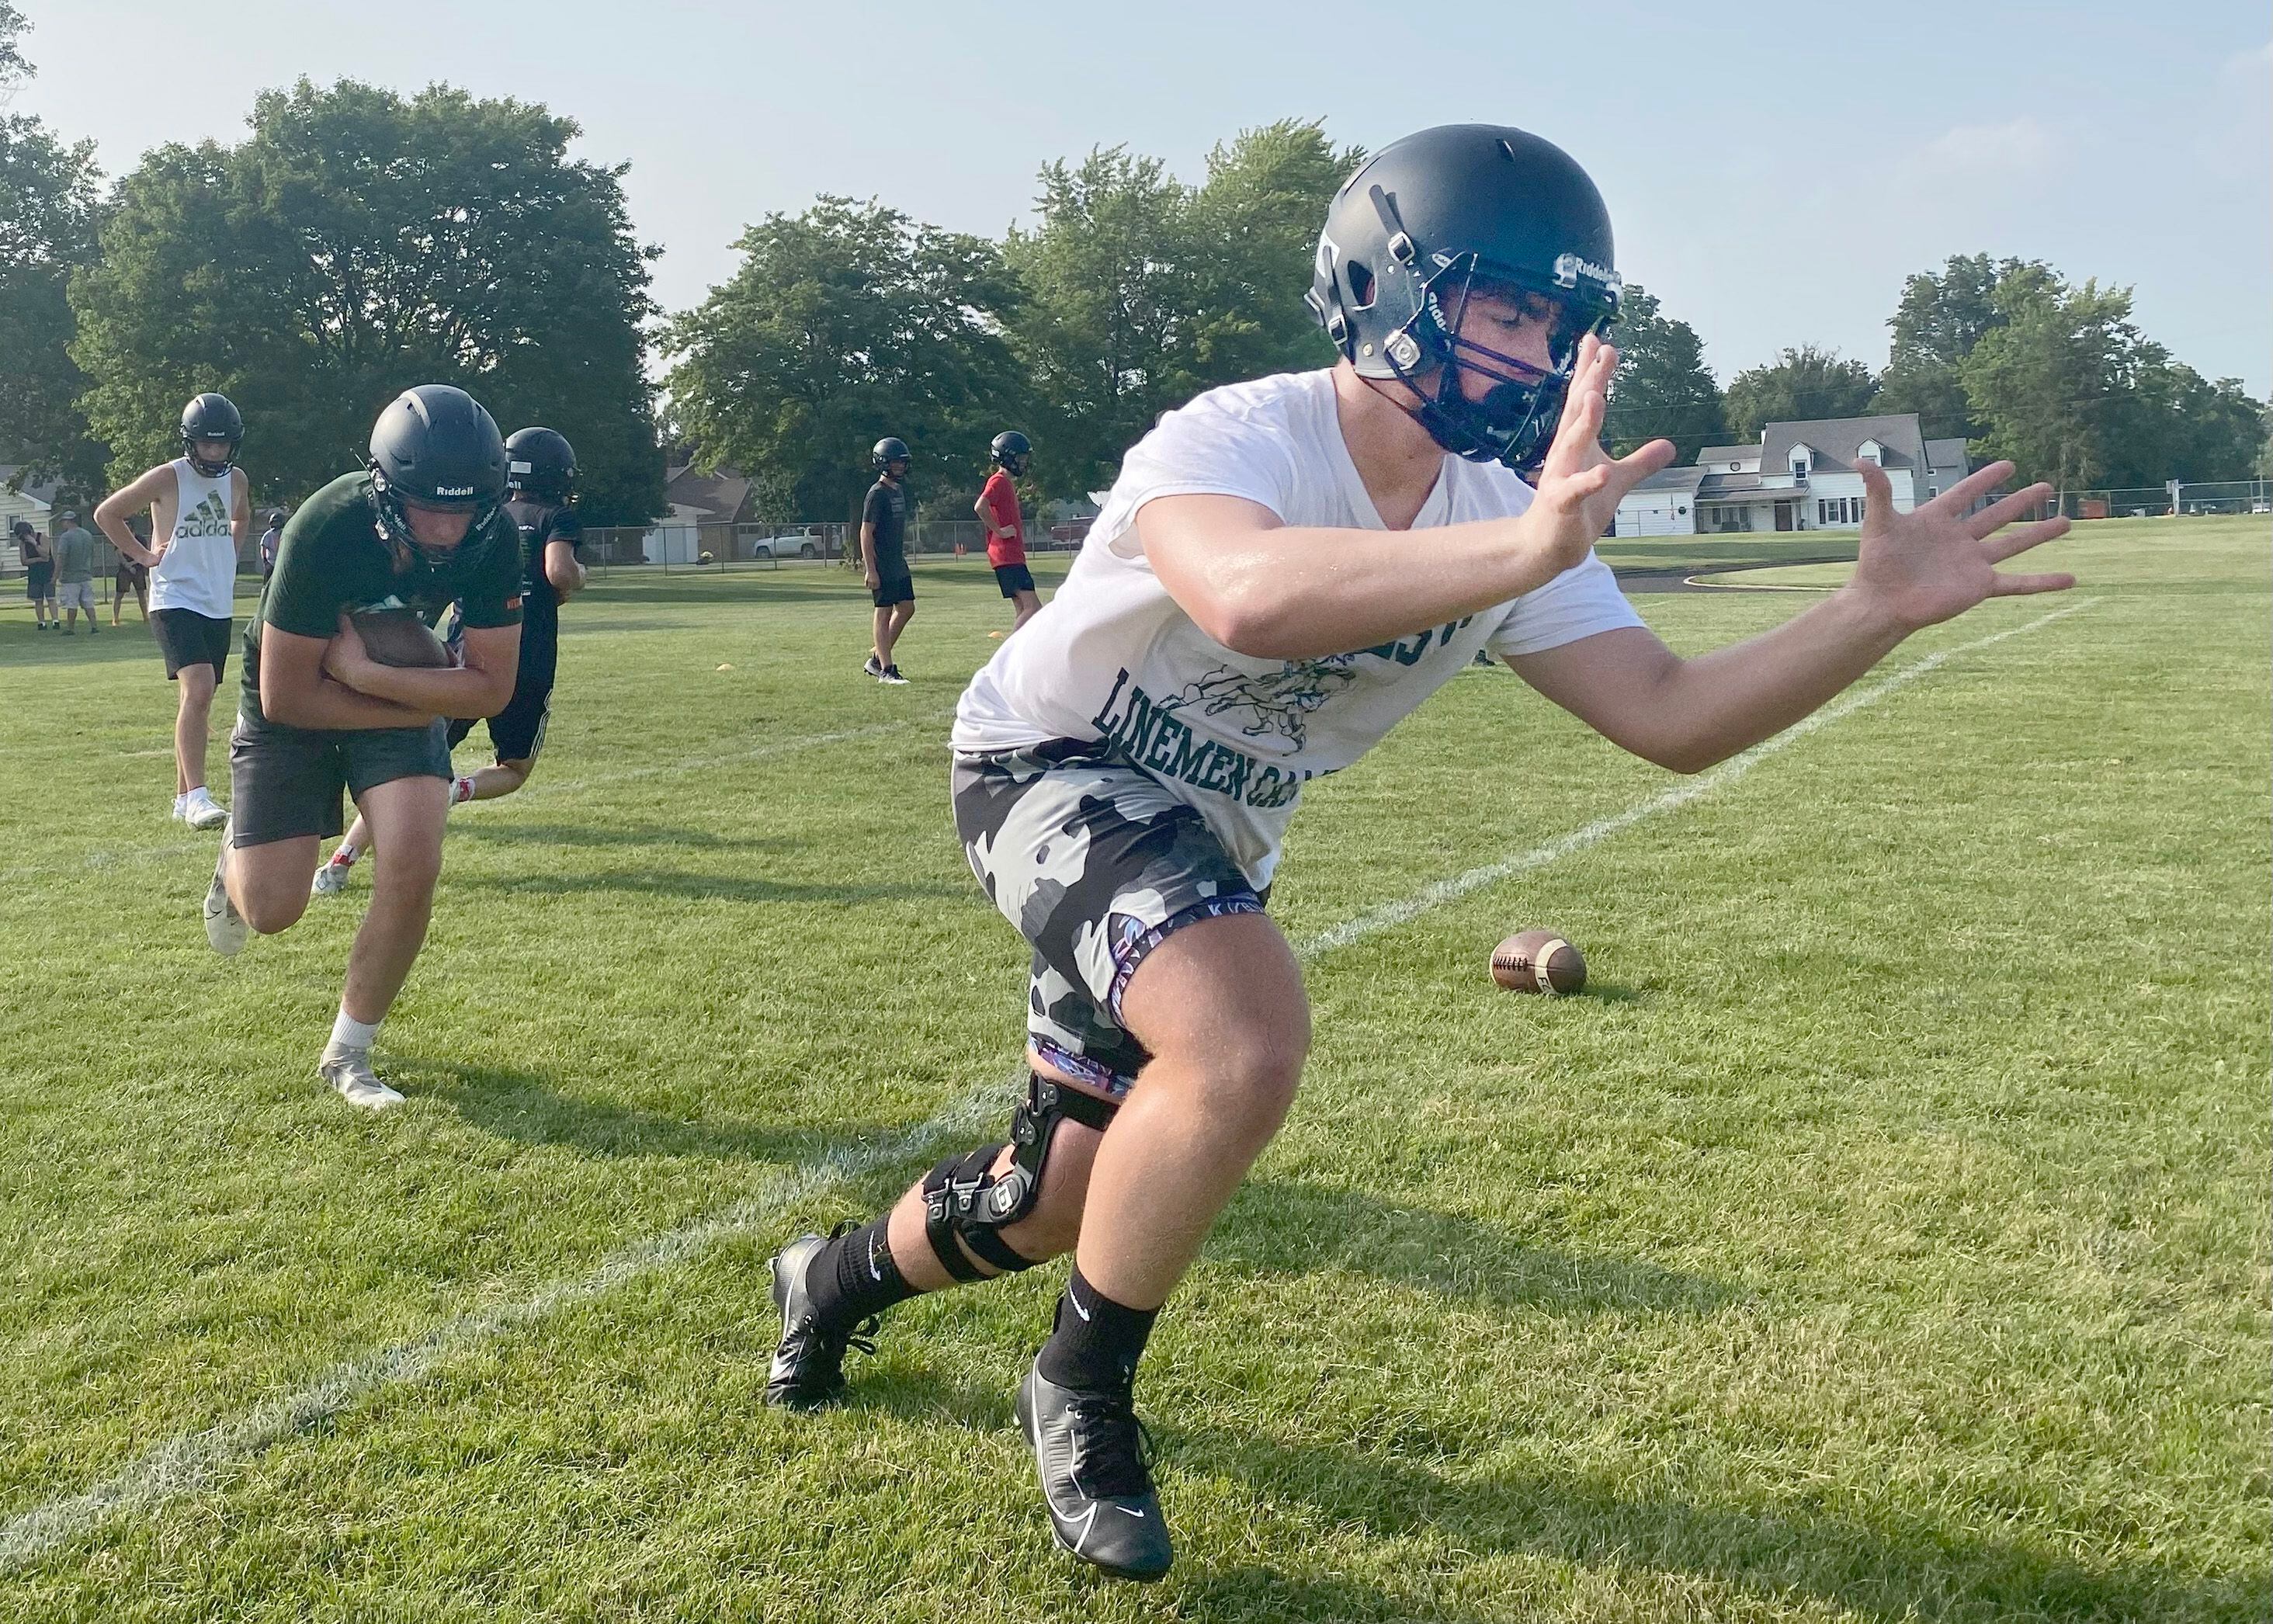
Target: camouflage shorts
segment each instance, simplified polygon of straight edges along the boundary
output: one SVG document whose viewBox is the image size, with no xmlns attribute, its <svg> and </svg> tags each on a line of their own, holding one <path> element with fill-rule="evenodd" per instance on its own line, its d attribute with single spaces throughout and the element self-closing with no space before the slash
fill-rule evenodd
<svg viewBox="0 0 2273 1624">
<path fill-rule="evenodd" d="M 1204 918 L 1263 911 L 1264 903 L 1197 813 L 1126 759 L 1097 744 L 1064 739 L 1020 751 L 956 757 L 952 773 L 953 812 L 971 865 L 990 898 L 1033 947 L 1029 1000 L 1029 1039 L 1051 1063 L 1116 1097 L 1126 1093 L 1148 1054 L 1119 1022 L 1121 993 L 1144 957 L 1177 929 Z"/>
</svg>

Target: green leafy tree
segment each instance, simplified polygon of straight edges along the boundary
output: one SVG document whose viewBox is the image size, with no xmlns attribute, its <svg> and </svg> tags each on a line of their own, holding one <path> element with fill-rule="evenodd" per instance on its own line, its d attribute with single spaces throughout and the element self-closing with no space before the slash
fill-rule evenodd
<svg viewBox="0 0 2273 1624">
<path fill-rule="evenodd" d="M 1923 432 L 1929 438 L 1979 438 L 1984 429 L 1972 418 L 1958 367 L 1984 333 L 2005 324 L 2007 307 L 2057 282 L 2057 276 L 2042 262 L 2007 258 L 1999 262 L 1984 254 L 1950 257 L 1941 273 L 1924 272 L 1908 277 L 1895 315 L 1888 322 L 1893 333 L 1889 362 L 1874 409 L 1883 412 L 1914 412 L 1919 415 Z"/>
<path fill-rule="evenodd" d="M 1026 294 L 1011 331 L 1036 395 L 1035 478 L 1043 490 L 1068 494 L 1101 488 L 1110 481 L 1123 453 L 1160 414 L 1197 392 L 1201 335 L 1207 327 L 1188 247 L 1191 197 L 1159 161 L 1115 148 L 1094 150 L 1076 166 L 1055 161 L 1042 169 L 1032 230 L 1012 229 L 1004 251 Z"/>
<path fill-rule="evenodd" d="M 848 516 L 873 476 L 868 453 L 876 438 L 896 434 L 911 447 L 911 488 L 918 501 L 976 487 L 992 435 L 1022 417 L 1025 391 L 1002 328 L 1019 296 L 997 247 L 985 239 L 919 224 L 879 203 L 826 196 L 799 215 L 772 214 L 743 234 L 736 274 L 664 330 L 664 350 L 676 359 L 665 380 L 675 418 L 709 465 L 729 464 L 756 481 L 769 507 L 792 506 L 799 518 Z"/>
<path fill-rule="evenodd" d="M 56 477 L 72 496 L 80 496 L 100 484 L 106 453 L 91 437 L 77 400 L 88 382 L 69 355 L 76 327 L 66 289 L 71 272 L 94 259 L 101 200 L 93 141 L 64 145 L 35 117 L 0 116 L 0 356 L 5 356 L 6 388 L 0 391 L 0 459 L 19 465 L 14 479 L 20 484 Z M 26 26 L 17 8 L 0 0 L 0 94 L 34 71 L 19 48 Z"/>
<path fill-rule="evenodd" d="M 1782 351 L 1775 362 L 1740 371 L 1730 382 L 1722 399 L 1728 431 L 1733 442 L 1756 441 L 1764 425 L 1771 422 L 1827 419 L 1861 415 L 1872 409 L 1878 383 L 1865 363 L 1841 358 L 1835 350 L 1806 345 Z"/>
<path fill-rule="evenodd" d="M 1625 286 L 1614 338 L 1622 359 L 1611 392 L 1605 427 L 1615 454 L 1623 456 L 1654 438 L 1671 438 L 1677 445 L 1676 464 L 1692 464 L 1702 446 L 1717 442 L 1726 433 L 1722 393 L 1702 358 L 1702 342 L 1689 323 L 1663 315 L 1659 300 L 1637 283 Z"/>
<path fill-rule="evenodd" d="M 1985 430 L 1976 445 L 1983 459 L 2010 458 L 2023 481 L 2045 480 L 2064 490 L 2101 485 L 2129 453 L 2123 436 L 2142 427 L 2142 413 L 2132 397 L 2165 358 L 2147 349 L 2130 318 L 2131 301 L 2127 289 L 2103 289 L 2089 280 L 2077 288 L 2052 283 L 2010 293 L 2004 299 L 2005 322 L 1984 333 L 1959 365 L 1971 415 Z"/>
<path fill-rule="evenodd" d="M 1243 131 L 1210 152 L 1204 182 L 1190 195 L 1182 234 L 1197 306 L 1192 362 L 1196 382 L 1204 387 L 1287 370 L 1332 365 L 1336 353 L 1302 298 L 1310 287 L 1315 251 L 1323 221 L 1336 189 L 1365 159 L 1361 147 L 1334 148 L 1318 123 L 1288 119 Z"/>
<path fill-rule="evenodd" d="M 161 146 L 122 182 L 97 261 L 73 279 L 79 335 L 72 354 L 94 382 L 83 399 L 90 423 L 112 445 L 119 477 L 170 453 L 180 403 L 199 389 L 224 390 L 245 413 L 248 465 L 266 498 L 296 498 L 360 460 L 372 419 L 393 395 L 417 382 L 455 383 L 484 402 L 506 430 L 540 423 L 564 432 L 578 448 L 582 505 L 590 522 L 642 522 L 661 506 L 661 459 L 641 360 L 650 258 L 631 234 L 617 169 L 566 160 L 577 125 L 537 106 L 437 86 L 410 98 L 348 80 L 321 89 L 306 82 L 256 99 L 250 138 L 237 146 Z"/>
</svg>

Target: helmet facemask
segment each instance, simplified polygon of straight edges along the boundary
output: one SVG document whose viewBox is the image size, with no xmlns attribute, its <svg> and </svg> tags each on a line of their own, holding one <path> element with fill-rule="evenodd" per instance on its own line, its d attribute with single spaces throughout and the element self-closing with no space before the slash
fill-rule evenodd
<svg viewBox="0 0 2273 1624">
<path fill-rule="evenodd" d="M 1615 313 L 1615 302 L 1581 298 L 1568 289 L 1537 287 L 1527 278 L 1494 272 L 1471 252 L 1444 259 L 1422 284 L 1414 315 L 1389 335 L 1381 350 L 1392 372 L 1421 399 L 1413 415 L 1443 448 L 1471 460 L 1504 463 L 1520 474 L 1535 473 L 1559 425 L 1580 343 L 1587 335 L 1605 333 Z M 1462 334 L 1473 303 L 1479 296 L 1548 303 L 1556 313 L 1549 344 L 1549 369 L 1504 353 Z M 1466 380 L 1472 374 L 1489 382 L 1481 399 L 1471 395 Z"/>
<path fill-rule="evenodd" d="M 238 442 L 223 437 L 196 436 L 184 429 L 182 435 L 185 458 L 196 472 L 207 478 L 218 478 L 229 473 L 233 466 Z M 200 442 L 209 438 L 228 446 L 227 453 L 219 462 L 209 462 L 199 454 L 198 447 Z"/>
<path fill-rule="evenodd" d="M 405 509 L 405 499 L 375 465 L 371 468 L 371 499 L 377 530 L 394 557 L 398 573 L 409 567 L 414 557 L 434 567 L 445 563 L 485 523 L 499 505 L 494 500 L 469 504 L 422 501 L 419 505 L 439 511 L 463 511 L 471 514 L 467 529 L 458 543 L 434 545 L 419 542 Z"/>
</svg>

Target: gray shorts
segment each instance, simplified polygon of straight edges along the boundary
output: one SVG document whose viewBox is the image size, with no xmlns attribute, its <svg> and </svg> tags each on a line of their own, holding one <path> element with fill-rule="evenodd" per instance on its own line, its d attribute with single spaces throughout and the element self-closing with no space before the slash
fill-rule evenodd
<svg viewBox="0 0 2273 1624">
<path fill-rule="evenodd" d="M 357 797 L 378 784 L 413 776 L 451 777 L 452 766 L 444 722 L 439 719 L 422 727 L 369 730 L 307 730 L 274 723 L 240 711 L 231 738 L 231 846 L 251 847 L 293 838 L 335 836 L 342 832 L 341 790 Z"/>
<path fill-rule="evenodd" d="M 1176 930 L 1203 919 L 1264 911 L 1264 903 L 1197 812 L 1108 745 L 1064 739 L 1014 752 L 956 756 L 951 775 L 954 816 L 971 867 L 991 900 L 1032 946 L 1028 1028 L 1034 1048 L 1069 1074 L 1117 1098 L 1127 1092 L 1149 1055 L 1120 1022 L 1120 996 L 1143 959 Z"/>
<path fill-rule="evenodd" d="M 96 598 L 93 580 L 87 580 L 61 583 L 55 588 L 54 600 L 59 608 L 83 608 L 91 620 L 96 609 Z"/>
</svg>

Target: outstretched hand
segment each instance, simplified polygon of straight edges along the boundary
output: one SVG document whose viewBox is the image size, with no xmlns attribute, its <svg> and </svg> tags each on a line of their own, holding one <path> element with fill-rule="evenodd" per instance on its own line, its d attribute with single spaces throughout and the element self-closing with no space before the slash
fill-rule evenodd
<svg viewBox="0 0 2273 1624">
<path fill-rule="evenodd" d="M 1617 349 L 1589 333 L 1581 341 L 1559 427 L 1534 483 L 1535 498 L 1521 520 L 1528 545 L 1537 550 L 1549 578 L 1579 563 L 1596 540 L 1610 529 L 1621 498 L 1672 460 L 1677 450 L 1669 440 L 1652 440 L 1620 460 L 1608 457 L 1600 444 L 1609 384 L 1620 357 Z"/>
<path fill-rule="evenodd" d="M 1973 473 L 1947 491 L 1906 513 L 1895 511 L 1888 476 L 1875 462 L 1857 461 L 1867 498 L 1853 589 L 1907 632 L 1955 617 L 1990 597 L 2067 590 L 2076 583 L 2069 573 L 1999 573 L 1996 565 L 2067 533 L 2071 521 L 2061 516 L 2003 528 L 2039 507 L 2052 488 L 2042 483 L 2007 496 L 1974 513 L 1966 510 L 2015 472 L 2011 461 L 1998 461 Z"/>
</svg>

